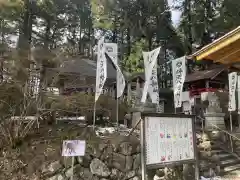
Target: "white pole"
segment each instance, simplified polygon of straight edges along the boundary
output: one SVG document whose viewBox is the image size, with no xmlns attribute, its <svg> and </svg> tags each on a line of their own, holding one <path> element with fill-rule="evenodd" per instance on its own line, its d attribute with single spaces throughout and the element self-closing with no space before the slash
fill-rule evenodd
<svg viewBox="0 0 240 180">
<path fill-rule="evenodd" d="M 233 129 L 233 124 L 232 117 L 232 113 L 230 110 L 230 131 L 232 135 Z M 230 136 L 229 135 L 230 139 L 231 150 L 233 153 L 233 146 L 232 137 Z"/>
<path fill-rule="evenodd" d="M 146 180 L 146 166 L 144 150 L 145 146 L 144 145 L 144 130 L 145 132 L 144 127 L 144 123 L 142 119 L 140 119 L 141 123 L 141 132 L 140 130 L 141 136 L 141 160 L 142 176 L 142 180 Z"/>
<path fill-rule="evenodd" d="M 119 101 L 118 103 L 119 99 L 118 97 L 116 100 L 116 118 L 117 124 L 117 128 L 119 128 Z"/>
<path fill-rule="evenodd" d="M 72 157 L 72 173 L 71 180 L 73 180 L 74 174 L 74 161 L 75 157 L 73 155 Z"/>
<path fill-rule="evenodd" d="M 95 129 L 96 117 L 96 101 L 94 102 L 94 106 L 93 119 L 93 129 Z"/>
</svg>

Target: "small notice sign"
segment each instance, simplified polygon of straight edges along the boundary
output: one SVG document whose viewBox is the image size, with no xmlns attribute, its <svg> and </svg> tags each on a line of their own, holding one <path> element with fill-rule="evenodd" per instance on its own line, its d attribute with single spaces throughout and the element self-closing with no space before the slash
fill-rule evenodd
<svg viewBox="0 0 240 180">
<path fill-rule="evenodd" d="M 62 156 L 69 156 L 67 157 L 74 156 L 83 156 L 85 155 L 86 143 L 85 141 L 77 140 L 65 140 L 64 142 L 63 140 L 62 152 Z"/>
</svg>

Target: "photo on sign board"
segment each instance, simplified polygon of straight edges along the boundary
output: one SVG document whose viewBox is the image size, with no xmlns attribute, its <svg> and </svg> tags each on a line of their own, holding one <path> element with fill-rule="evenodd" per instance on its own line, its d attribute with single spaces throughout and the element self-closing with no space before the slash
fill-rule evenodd
<svg viewBox="0 0 240 180">
<path fill-rule="evenodd" d="M 85 141 L 77 140 L 65 140 L 64 142 L 63 140 L 62 151 L 62 156 L 84 156 L 85 154 L 86 143 Z"/>
</svg>

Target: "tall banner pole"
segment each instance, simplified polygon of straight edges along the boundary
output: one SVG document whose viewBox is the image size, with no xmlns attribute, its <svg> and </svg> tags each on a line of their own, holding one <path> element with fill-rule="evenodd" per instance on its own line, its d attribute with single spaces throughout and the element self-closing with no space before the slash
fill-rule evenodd
<svg viewBox="0 0 240 180">
<path fill-rule="evenodd" d="M 125 79 L 123 74 L 119 66 L 118 59 L 118 47 L 116 43 L 105 43 L 105 45 L 106 53 L 111 60 L 116 69 L 116 123 L 118 128 L 119 126 L 119 100 L 123 93 L 124 93 L 125 85 Z"/>
<path fill-rule="evenodd" d="M 107 75 L 107 63 L 105 53 L 104 37 L 102 37 L 98 42 L 97 62 L 96 77 L 95 97 L 94 108 L 93 128 L 95 128 L 96 118 L 96 104 L 98 99 L 102 92 L 104 85 L 106 81 Z"/>
<path fill-rule="evenodd" d="M 95 129 L 96 119 L 96 102 L 95 100 L 94 105 L 93 118 L 93 129 Z"/>
<path fill-rule="evenodd" d="M 152 102 L 159 102 L 158 85 L 157 88 L 157 93 L 156 92 L 157 79 L 155 79 L 156 72 L 157 71 L 153 72 L 154 66 L 156 66 L 156 64 L 157 58 L 160 52 L 161 47 L 160 47 L 150 52 L 143 52 L 144 63 L 145 67 L 145 73 L 146 79 L 142 95 L 141 102 L 144 103 L 146 102 L 147 95 L 149 92 L 150 90 L 150 95 L 152 99 Z M 145 131 L 144 122 L 145 121 L 141 120 L 141 132 L 140 130 L 141 136 L 141 160 L 142 176 L 142 180 L 146 180 L 147 175 L 146 162 L 145 163 L 144 141 Z M 154 92 L 157 94 L 154 98 L 153 94 Z"/>
<path fill-rule="evenodd" d="M 145 151 L 144 145 L 145 147 L 144 140 L 144 135 L 145 131 L 144 126 L 144 121 L 141 119 L 140 118 L 141 123 L 140 121 L 141 125 L 141 133 L 140 131 L 141 135 L 141 164 L 142 176 L 142 180 L 146 180 L 146 174 L 147 176 L 146 168 L 145 155 L 144 157 L 145 152 L 144 149 Z"/>
<path fill-rule="evenodd" d="M 228 75 L 229 81 L 229 105 L 228 109 L 230 114 L 229 113 L 230 119 L 230 130 L 232 134 L 233 128 L 232 115 L 232 111 L 236 111 L 236 99 L 235 95 L 237 84 L 237 72 L 233 72 Z M 231 149 L 233 153 L 233 146 L 232 137 L 230 136 Z"/>
<path fill-rule="evenodd" d="M 117 98 L 116 101 L 116 116 L 117 128 L 119 128 L 119 99 L 120 98 L 116 97 Z"/>
<path fill-rule="evenodd" d="M 240 127 L 240 117 L 239 119 L 240 111 L 240 75 L 238 75 L 237 79 L 238 77 L 237 82 L 237 94 L 238 98 L 237 96 L 238 102 L 238 106 L 237 104 L 238 108 L 238 125 L 239 123 L 238 128 L 239 131 Z"/>
</svg>

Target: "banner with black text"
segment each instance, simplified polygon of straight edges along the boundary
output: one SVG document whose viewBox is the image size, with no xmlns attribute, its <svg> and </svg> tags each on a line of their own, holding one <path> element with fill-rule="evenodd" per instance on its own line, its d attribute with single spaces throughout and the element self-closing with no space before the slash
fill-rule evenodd
<svg viewBox="0 0 240 180">
<path fill-rule="evenodd" d="M 159 47 L 150 52 L 143 52 L 143 56 L 145 68 L 145 83 L 142 95 L 141 102 L 144 103 L 146 102 L 147 94 L 149 91 L 150 93 L 150 97 L 152 98 L 152 102 L 157 103 L 159 102 L 158 87 L 157 75 L 157 71 L 155 70 L 153 71 L 155 65 L 156 67 L 157 59 L 157 58 L 160 52 L 161 47 Z M 157 89 L 156 87 L 157 85 Z"/>
<path fill-rule="evenodd" d="M 235 95 L 237 82 L 237 73 L 235 72 L 231 72 L 233 73 L 228 74 L 229 84 L 229 103 L 228 110 L 231 111 L 235 111 L 236 109 L 236 101 L 235 97 L 236 99 Z"/>
<path fill-rule="evenodd" d="M 183 86 L 185 81 L 186 73 L 186 60 L 185 56 L 180 58 L 179 58 L 172 61 L 172 66 L 173 84 L 174 100 L 174 104 L 175 108 L 180 108 L 182 105 L 182 96 Z"/>
<path fill-rule="evenodd" d="M 104 37 L 103 37 L 98 41 L 97 54 L 97 64 L 96 77 L 96 81 L 95 98 L 95 102 L 97 101 L 102 92 L 105 82 L 107 78 L 107 63 L 105 53 Z"/>
</svg>

